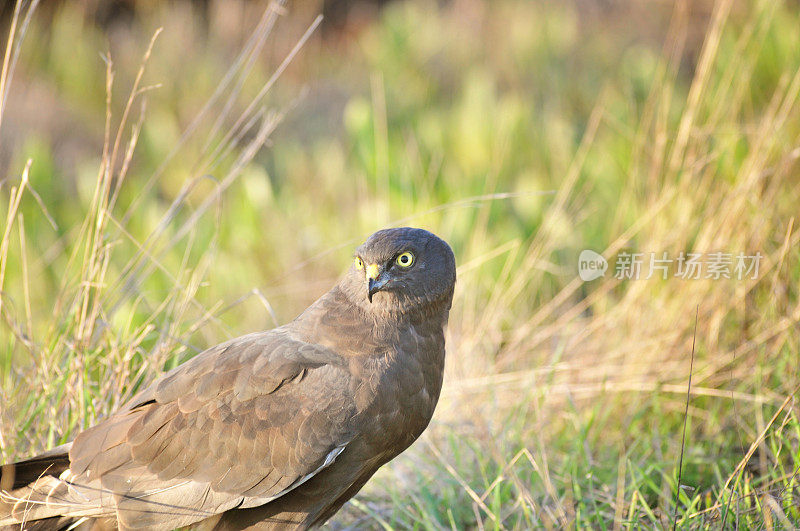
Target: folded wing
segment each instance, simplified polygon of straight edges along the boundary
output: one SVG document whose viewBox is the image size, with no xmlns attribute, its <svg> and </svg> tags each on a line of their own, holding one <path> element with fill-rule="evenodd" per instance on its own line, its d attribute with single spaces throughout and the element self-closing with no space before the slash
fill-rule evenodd
<svg viewBox="0 0 800 531">
<path fill-rule="evenodd" d="M 28 520 L 62 515 L 116 518 L 121 526 L 130 528 L 167 529 L 188 525 L 233 508 L 259 506 L 293 489 L 333 462 L 352 438 L 351 421 L 355 411 L 350 375 L 343 360 L 334 351 L 294 339 L 288 331 L 280 329 L 254 334 L 214 347 L 163 376 L 111 417 L 78 435 L 69 450 L 70 467 L 56 478 L 47 474 L 11 494 L 20 501 L 13 509 L 16 519 L 26 515 Z"/>
</svg>

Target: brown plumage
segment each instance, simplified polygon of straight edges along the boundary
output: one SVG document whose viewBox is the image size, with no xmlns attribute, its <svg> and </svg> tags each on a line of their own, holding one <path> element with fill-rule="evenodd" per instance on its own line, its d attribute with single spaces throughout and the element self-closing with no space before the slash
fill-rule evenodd
<svg viewBox="0 0 800 531">
<path fill-rule="evenodd" d="M 246 335 L 211 348 L 156 380 L 116 413 L 78 435 L 73 442 L 26 461 L 3 467 L 0 479 L 3 500 L 0 509 L 0 526 L 59 530 L 75 524 L 96 528 L 165 529 L 186 526 L 205 529 L 260 529 L 305 528 L 324 522 L 361 488 L 379 467 L 402 452 L 421 434 L 431 419 L 441 387 L 444 358 L 444 332 L 455 284 L 455 260 L 449 245 L 434 235 L 421 229 L 403 228 L 378 231 L 356 250 L 355 262 L 339 283 L 291 323 L 272 330 Z"/>
</svg>

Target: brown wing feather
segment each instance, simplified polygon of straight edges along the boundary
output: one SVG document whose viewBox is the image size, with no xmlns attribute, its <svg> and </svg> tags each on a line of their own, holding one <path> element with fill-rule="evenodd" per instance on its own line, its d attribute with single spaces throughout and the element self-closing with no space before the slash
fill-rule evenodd
<svg viewBox="0 0 800 531">
<path fill-rule="evenodd" d="M 252 335 L 210 349 L 165 375 L 110 418 L 79 434 L 69 452 L 74 483 L 99 478 L 103 489 L 112 492 L 121 508 L 120 518 L 139 525 L 158 522 L 157 515 L 176 514 L 169 525 L 186 524 L 238 504 L 253 505 L 279 495 L 311 476 L 351 439 L 350 420 L 354 413 L 350 376 L 342 359 L 329 349 L 295 340 L 283 329 Z M 155 513 L 144 519 L 137 513 L 147 510 Z M 180 509 L 191 509 L 193 517 Z M 180 506 L 191 501 L 191 507 Z"/>
</svg>

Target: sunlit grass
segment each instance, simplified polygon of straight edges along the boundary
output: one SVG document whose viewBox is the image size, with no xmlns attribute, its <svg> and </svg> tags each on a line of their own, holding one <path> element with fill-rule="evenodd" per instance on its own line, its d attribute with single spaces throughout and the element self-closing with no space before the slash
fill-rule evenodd
<svg viewBox="0 0 800 531">
<path fill-rule="evenodd" d="M 284 323 L 332 285 L 358 242 L 377 227 L 399 224 L 424 226 L 446 238 L 456 250 L 460 274 L 449 330 L 445 388 L 433 423 L 420 442 L 384 469 L 330 525 L 381 528 L 672 527 L 796 527 L 799 523 L 800 426 L 797 405 L 800 313 L 797 215 L 800 144 L 800 15 L 782 3 L 717 1 L 703 17 L 683 10 L 661 13 L 663 43 L 632 43 L 583 17 L 577 5 L 509 1 L 438 8 L 425 2 L 396 2 L 351 43 L 311 42 L 263 100 L 247 108 L 308 26 L 289 15 L 276 21 L 282 43 L 262 52 L 271 16 L 251 17 L 252 38 L 237 57 L 212 23 L 207 38 L 221 46 L 215 55 L 185 11 L 154 11 L 124 39 L 111 41 L 109 61 L 100 31 L 89 26 L 75 39 L 80 13 L 65 7 L 56 14 L 47 47 L 35 45 L 47 35 L 43 21 L 33 17 L 14 83 L 61 87 L 53 105 L 87 109 L 79 115 L 96 122 L 84 141 L 96 144 L 70 166 L 53 132 L 22 127 L 3 189 L 0 287 L 2 294 L 0 458 L 26 455 L 69 439 L 82 427 L 119 406 L 139 386 L 205 347 L 232 336 Z M 577 254 L 589 247 L 610 260 L 621 252 L 742 252 L 763 255 L 757 279 L 617 280 L 612 273 L 586 284 L 577 277 Z M 81 60 L 73 70 L 58 59 L 69 42 Z M 692 388 L 687 389 L 693 340 L 696 344 Z M 146 60 L 148 44 L 159 24 L 165 26 Z M 704 37 L 692 47 L 690 29 L 699 27 Z M 270 70 L 255 58 L 271 56 Z M 295 102 L 305 83 L 310 93 Z"/>
</svg>

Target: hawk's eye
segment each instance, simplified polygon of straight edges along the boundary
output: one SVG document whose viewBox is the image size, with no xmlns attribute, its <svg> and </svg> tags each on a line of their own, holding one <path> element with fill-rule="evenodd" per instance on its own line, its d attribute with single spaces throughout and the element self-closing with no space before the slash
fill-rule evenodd
<svg viewBox="0 0 800 531">
<path fill-rule="evenodd" d="M 404 267 L 409 267 L 413 264 L 414 260 L 414 255 L 410 252 L 404 252 L 397 257 L 396 262 L 399 266 Z"/>
<path fill-rule="evenodd" d="M 361 258 L 359 257 L 355 257 L 354 264 L 357 270 L 361 270 L 364 268 L 364 264 Z"/>
</svg>

